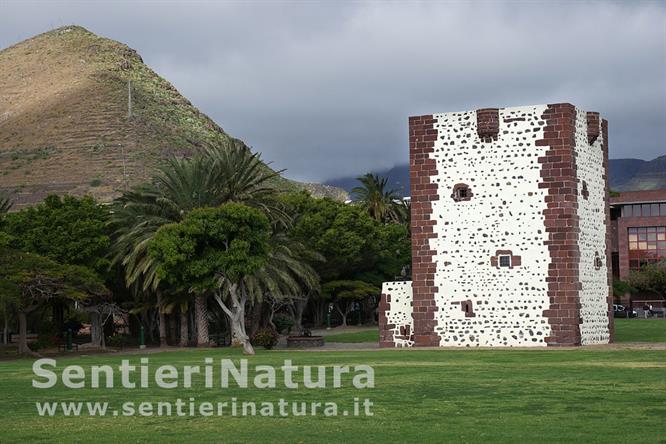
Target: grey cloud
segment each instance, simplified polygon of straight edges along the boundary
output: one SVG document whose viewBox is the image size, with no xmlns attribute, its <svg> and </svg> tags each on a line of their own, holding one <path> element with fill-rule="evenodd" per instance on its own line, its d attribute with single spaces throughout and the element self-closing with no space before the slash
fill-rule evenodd
<svg viewBox="0 0 666 444">
<path fill-rule="evenodd" d="M 231 134 L 240 137 L 297 179 L 318 180 L 406 163 L 406 121 L 408 115 L 472 109 L 487 106 L 506 106 L 566 101 L 601 113 L 609 119 L 611 157 L 652 158 L 666 153 L 666 9 L 662 3 L 480 3 L 368 3 L 227 2 L 194 4 L 154 3 L 85 4 L 81 3 L 43 4 L 10 3 L 0 7 L 0 47 L 5 46 L 58 25 L 78 23 L 97 33 L 129 44 L 141 53 L 145 61 Z"/>
</svg>

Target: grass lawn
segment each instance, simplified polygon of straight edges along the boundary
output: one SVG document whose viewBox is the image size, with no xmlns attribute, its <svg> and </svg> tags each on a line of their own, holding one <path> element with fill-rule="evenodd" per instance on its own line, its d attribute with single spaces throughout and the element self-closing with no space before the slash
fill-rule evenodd
<svg viewBox="0 0 666 444">
<path fill-rule="evenodd" d="M 616 342 L 666 342 L 666 321 L 662 319 L 624 319 L 620 318 L 615 320 L 616 336 Z"/>
<path fill-rule="evenodd" d="M 369 329 L 363 331 L 344 333 L 334 333 L 330 335 L 326 336 L 326 342 L 339 343 L 357 343 L 370 342 L 377 343 L 379 340 L 379 334 L 378 329 Z"/>
<path fill-rule="evenodd" d="M 650 319 L 646 320 L 640 319 L 621 319 L 615 319 L 616 337 L 616 342 L 666 342 L 666 322 L 662 319 Z M 326 337 L 326 342 L 339 343 L 346 343 L 379 342 L 379 337 L 378 330 L 374 329 L 363 330 L 363 331 L 347 333 L 334 333 Z"/>
<path fill-rule="evenodd" d="M 41 390 L 31 387 L 33 359 L 0 362 L 0 441 L 4 443 L 33 442 L 198 442 L 255 443 L 337 442 L 360 443 L 413 442 L 428 443 L 453 442 L 573 442 L 598 443 L 621 442 L 664 443 L 663 420 L 666 416 L 666 350 L 594 349 L 566 350 L 397 350 L 304 352 L 262 350 L 249 359 L 251 370 L 255 364 L 281 365 L 285 359 L 292 359 L 295 365 L 369 364 L 375 369 L 375 389 L 356 390 L 346 378 L 343 388 L 333 389 L 329 381 L 326 389 L 286 389 L 280 372 L 276 389 L 240 388 L 204 388 L 202 379 L 195 376 L 192 388 L 162 389 L 154 386 L 147 389 L 67 389 L 59 383 L 55 388 Z M 374 402 L 373 417 L 166 417 L 40 417 L 36 414 L 35 401 L 108 401 L 114 409 L 126 401 L 174 401 L 191 397 L 199 401 L 228 401 L 235 396 L 240 401 L 275 401 L 280 400 L 338 402 L 341 410 L 351 406 L 353 397 L 368 398 Z M 204 357 L 240 359 L 240 351 L 235 348 L 154 353 L 148 355 L 152 369 L 170 363 L 181 370 L 183 365 L 203 365 Z M 89 373 L 90 365 L 110 364 L 117 367 L 124 356 L 138 366 L 140 355 L 104 355 L 59 359 L 59 375 L 64 365 L 79 364 Z"/>
</svg>

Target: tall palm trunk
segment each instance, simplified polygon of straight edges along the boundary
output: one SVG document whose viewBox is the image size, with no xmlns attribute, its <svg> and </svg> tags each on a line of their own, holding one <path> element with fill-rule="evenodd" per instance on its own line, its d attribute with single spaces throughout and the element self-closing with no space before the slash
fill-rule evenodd
<svg viewBox="0 0 666 444">
<path fill-rule="evenodd" d="M 303 313 L 307 305 L 308 298 L 304 298 L 295 301 L 294 304 L 293 317 L 295 322 L 294 326 L 296 333 L 300 334 L 303 329 L 302 324 Z"/>
<path fill-rule="evenodd" d="M 90 314 L 91 328 L 90 326 L 91 336 L 91 343 L 97 347 L 104 348 L 104 335 L 100 312 L 95 311 L 91 311 Z"/>
<path fill-rule="evenodd" d="M 263 301 L 257 301 L 252 307 L 250 313 L 250 327 L 249 325 L 250 335 L 255 334 L 260 327 L 262 323 L 263 311 L 264 306 Z"/>
<path fill-rule="evenodd" d="M 167 347 L 167 335 L 166 316 L 163 311 L 162 302 L 162 294 L 160 290 L 157 290 L 156 294 L 157 298 L 157 307 L 159 319 L 159 323 L 158 327 L 159 331 L 159 337 L 160 347 Z"/>
<path fill-rule="evenodd" d="M 173 312 L 167 315 L 167 323 L 168 327 L 167 330 L 168 332 L 167 337 L 168 343 L 172 344 L 176 344 L 179 340 L 178 327 L 178 317 L 175 312 Z"/>
<path fill-rule="evenodd" d="M 205 294 L 198 294 L 195 298 L 195 312 L 197 327 L 197 347 L 205 347 L 209 345 L 208 320 L 208 313 L 206 299 L 207 299 Z"/>
<path fill-rule="evenodd" d="M 187 347 L 189 342 L 189 331 L 188 324 L 189 320 L 188 311 L 182 307 L 180 307 L 180 347 Z"/>
</svg>

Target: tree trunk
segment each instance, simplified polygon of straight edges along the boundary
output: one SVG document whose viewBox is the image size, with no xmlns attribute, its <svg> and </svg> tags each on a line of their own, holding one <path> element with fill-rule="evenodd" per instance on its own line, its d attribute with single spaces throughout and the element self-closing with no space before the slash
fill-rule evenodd
<svg viewBox="0 0 666 444">
<path fill-rule="evenodd" d="M 103 339 L 104 335 L 103 328 L 101 321 L 101 314 L 95 311 L 90 312 L 91 329 L 90 327 L 91 335 L 91 343 L 95 346 L 102 348 L 104 348 Z"/>
<path fill-rule="evenodd" d="M 176 344 L 178 341 L 178 321 L 176 313 L 173 311 L 167 316 L 168 334 L 168 342 L 171 344 Z"/>
<path fill-rule="evenodd" d="M 342 318 L 342 327 L 347 327 L 347 317 L 349 313 L 349 311 L 348 307 L 345 307 L 345 310 L 343 310 L 336 304 L 335 303 L 335 307 L 340 314 Z"/>
<path fill-rule="evenodd" d="M 65 330 L 64 323 L 64 304 L 60 301 L 54 301 L 53 303 L 52 310 L 54 327 L 57 334 L 61 333 Z"/>
<path fill-rule="evenodd" d="M 321 327 L 323 324 L 325 316 L 325 312 L 328 306 L 328 305 L 325 301 L 317 300 L 316 299 L 315 303 L 311 304 L 313 317 L 313 322 L 316 327 Z"/>
<path fill-rule="evenodd" d="M 262 319 L 263 309 L 264 303 L 257 301 L 252 307 L 250 315 L 250 336 L 254 334 L 260 328 Z"/>
<path fill-rule="evenodd" d="M 157 290 L 157 308 L 159 319 L 159 337 L 160 347 L 167 347 L 167 335 L 166 316 L 163 311 L 162 302 L 162 295 L 161 291 Z"/>
<path fill-rule="evenodd" d="M 7 316 L 6 313 L 4 319 L 3 338 L 3 343 L 4 345 L 8 345 L 9 341 L 8 334 L 8 327 L 9 321 Z"/>
<path fill-rule="evenodd" d="M 188 325 L 189 319 L 188 315 L 188 311 L 182 307 L 180 307 L 180 347 L 187 347 L 189 342 L 188 332 L 189 330 Z"/>
<path fill-rule="evenodd" d="M 154 338 L 155 317 L 152 309 L 148 309 L 141 316 L 142 320 L 142 324 L 144 327 L 144 332 L 147 336 L 147 342 L 151 344 L 155 343 Z"/>
<path fill-rule="evenodd" d="M 234 339 L 237 343 L 243 347 L 243 353 L 246 355 L 254 355 L 255 353 L 248 336 L 245 331 L 244 322 L 239 322 L 235 319 L 232 319 L 232 334 Z"/>
<path fill-rule="evenodd" d="M 206 294 L 200 294 L 195 297 L 195 312 L 197 327 L 197 347 L 205 347 L 209 346 L 208 320 L 208 316 L 206 300 Z"/>
<path fill-rule="evenodd" d="M 19 328 L 19 332 L 18 353 L 21 354 L 28 354 L 32 352 L 29 347 L 27 341 L 27 317 L 25 311 L 18 311 Z"/>
<path fill-rule="evenodd" d="M 293 314 L 295 324 L 294 325 L 295 329 L 299 334 L 303 330 L 302 323 L 303 313 L 307 305 L 308 301 L 308 297 L 303 298 L 305 299 L 296 300 L 293 305 L 294 305 L 294 310 Z"/>
<path fill-rule="evenodd" d="M 215 299 L 228 317 L 230 321 L 232 336 L 232 345 L 242 345 L 244 354 L 247 355 L 254 355 L 255 353 L 245 329 L 245 304 L 247 301 L 247 297 L 244 293 L 239 301 L 238 295 L 238 285 L 231 285 L 230 290 L 230 297 L 232 306 L 230 310 L 222 299 L 219 293 L 215 294 Z"/>
</svg>

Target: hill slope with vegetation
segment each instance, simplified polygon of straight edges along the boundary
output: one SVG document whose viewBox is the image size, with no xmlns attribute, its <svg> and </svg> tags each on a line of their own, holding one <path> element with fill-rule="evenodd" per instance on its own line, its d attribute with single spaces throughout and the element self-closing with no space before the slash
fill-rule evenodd
<svg viewBox="0 0 666 444">
<path fill-rule="evenodd" d="M 90 194 L 102 201 L 109 201 L 127 187 L 146 180 L 155 166 L 172 154 L 188 156 L 199 148 L 227 140 L 232 137 L 179 93 L 176 88 L 149 68 L 136 51 L 123 44 L 94 34 L 79 26 L 66 26 L 37 36 L 0 51 L 0 190 L 15 196 L 17 207 L 41 201 L 49 194 Z M 344 198 L 344 192 L 333 188 L 306 184 L 315 194 Z M 283 179 L 279 179 L 284 190 L 293 190 L 307 186 Z M 131 92 L 131 115 L 128 105 Z"/>
</svg>

